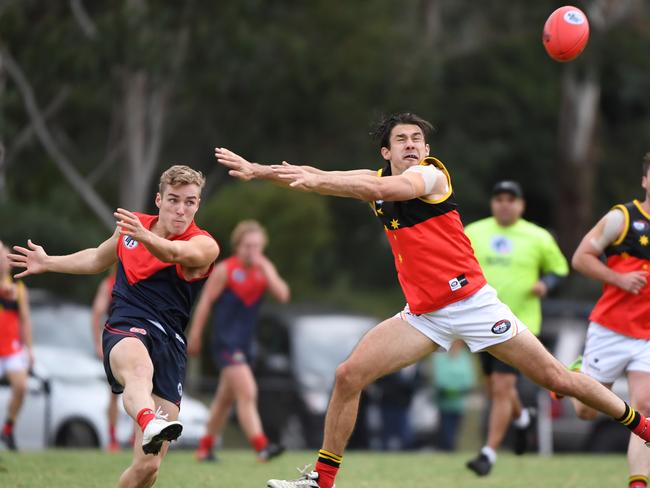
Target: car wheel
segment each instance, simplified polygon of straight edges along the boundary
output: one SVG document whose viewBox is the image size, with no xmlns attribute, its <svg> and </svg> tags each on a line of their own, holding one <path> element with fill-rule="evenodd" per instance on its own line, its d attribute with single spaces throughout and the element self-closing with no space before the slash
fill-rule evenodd
<svg viewBox="0 0 650 488">
<path fill-rule="evenodd" d="M 68 421 L 59 429 L 55 439 L 55 446 L 69 448 L 95 448 L 99 447 L 99 438 L 93 427 L 89 423 L 84 420 L 77 419 Z"/>
</svg>

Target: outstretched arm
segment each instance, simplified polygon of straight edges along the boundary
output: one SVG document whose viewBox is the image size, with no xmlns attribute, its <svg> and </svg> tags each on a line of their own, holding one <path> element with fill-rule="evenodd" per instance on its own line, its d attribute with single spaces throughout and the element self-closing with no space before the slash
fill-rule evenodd
<svg viewBox="0 0 650 488">
<path fill-rule="evenodd" d="M 296 189 L 328 195 L 354 198 L 366 201 L 382 200 L 387 201 L 404 201 L 421 197 L 425 197 L 435 200 L 443 197 L 449 192 L 449 182 L 446 175 L 440 170 L 432 166 L 416 166 L 409 169 L 400 175 L 383 177 L 374 174 L 343 174 L 323 171 L 316 173 L 306 171 L 303 167 L 287 164 L 271 166 L 277 173 L 279 177 L 289 182 L 289 186 Z"/>
<path fill-rule="evenodd" d="M 268 283 L 268 290 L 279 303 L 288 303 L 290 296 L 290 289 L 287 283 L 279 274 L 273 263 L 264 255 L 259 255 L 257 263 L 263 271 Z"/>
<path fill-rule="evenodd" d="M 225 148 L 215 148 L 215 156 L 218 162 L 229 169 L 229 175 L 246 181 L 253 179 L 263 179 L 273 181 L 280 184 L 289 185 L 289 183 L 275 171 L 271 165 L 251 162 L 239 155 Z M 308 173 L 317 174 L 323 174 L 327 173 L 341 176 L 346 175 L 363 175 L 370 176 L 375 174 L 374 171 L 366 169 L 358 169 L 346 171 L 338 171 L 326 172 L 311 166 L 298 166 Z"/>
<path fill-rule="evenodd" d="M 104 278 L 98 288 L 92 304 L 91 313 L 91 325 L 96 354 L 99 359 L 103 358 L 102 347 L 102 341 L 101 339 L 103 326 L 102 321 L 108 310 L 110 304 L 111 296 L 109 292 L 109 282 L 108 278 Z"/>
<path fill-rule="evenodd" d="M 73 274 L 95 274 L 105 270 L 117 261 L 116 248 L 120 230 L 116 229 L 112 236 L 95 248 L 89 248 L 72 254 L 61 256 L 49 256 L 42 247 L 28 240 L 28 247 L 13 246 L 14 253 L 8 255 L 12 266 L 25 269 L 20 273 L 15 275 L 15 278 L 21 278 L 29 275 L 47 272 L 53 272 Z"/>
</svg>

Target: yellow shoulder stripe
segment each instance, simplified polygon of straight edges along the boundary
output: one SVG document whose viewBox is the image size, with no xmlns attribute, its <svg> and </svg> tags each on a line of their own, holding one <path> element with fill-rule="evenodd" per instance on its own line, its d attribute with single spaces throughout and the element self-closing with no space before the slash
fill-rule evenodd
<svg viewBox="0 0 650 488">
<path fill-rule="evenodd" d="M 611 210 L 618 209 L 622 211 L 624 215 L 624 227 L 621 233 L 617 239 L 611 244 L 613 246 L 620 245 L 625 238 L 628 232 L 630 220 L 628 209 L 622 204 L 614 205 Z"/>
<path fill-rule="evenodd" d="M 430 156 L 423 159 L 419 164 L 425 166 L 432 165 L 441 170 L 444 174 L 447 180 L 448 187 L 448 191 L 440 199 L 432 200 L 421 197 L 419 197 L 420 200 L 431 204 L 438 204 L 443 202 L 449 198 L 453 191 L 452 186 L 451 179 L 448 171 L 443 163 L 435 157 Z"/>
</svg>

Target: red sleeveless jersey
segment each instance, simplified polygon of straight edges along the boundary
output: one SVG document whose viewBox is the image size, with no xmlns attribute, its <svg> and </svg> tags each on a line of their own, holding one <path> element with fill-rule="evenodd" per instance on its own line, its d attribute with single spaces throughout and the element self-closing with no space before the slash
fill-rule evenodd
<svg viewBox="0 0 650 488">
<path fill-rule="evenodd" d="M 432 157 L 427 157 L 419 164 L 426 165 L 434 165 L 447 176 L 449 191 L 443 198 L 434 201 L 421 198 L 398 202 L 375 201 L 371 203 L 375 214 L 384 225 L 385 232 L 391 246 L 399 281 L 411 312 L 415 314 L 422 314 L 431 312 L 472 295 L 486 284 L 480 265 L 474 255 L 470 242 L 465 233 L 457 208 L 448 171 L 440 161 Z M 390 163 L 384 169 L 379 171 L 379 176 L 389 176 L 391 172 Z"/>
<path fill-rule="evenodd" d="M 590 320 L 626 336 L 643 339 L 650 339 L 650 285 L 646 284 L 637 295 L 629 293 L 613 285 L 605 284 L 602 294 L 590 316 Z M 638 200 L 613 207 L 624 212 L 625 219 L 625 227 L 621 236 L 613 243 L 605 249 L 608 267 L 617 272 L 624 273 L 635 271 L 650 271 L 650 215 L 645 212 Z"/>
<path fill-rule="evenodd" d="M 234 293 L 241 301 L 245 306 L 249 307 L 261 299 L 267 289 L 268 283 L 266 278 L 259 266 L 254 266 L 246 267 L 236 255 L 227 258 L 224 262 L 228 272 L 226 287 Z"/>
<path fill-rule="evenodd" d="M 21 287 L 23 286 L 21 282 L 16 283 L 17 288 L 17 296 L 15 299 L 11 298 L 0 297 L 0 357 L 4 357 L 12 355 L 22 350 L 20 327 L 19 301 L 22 292 Z"/>
</svg>

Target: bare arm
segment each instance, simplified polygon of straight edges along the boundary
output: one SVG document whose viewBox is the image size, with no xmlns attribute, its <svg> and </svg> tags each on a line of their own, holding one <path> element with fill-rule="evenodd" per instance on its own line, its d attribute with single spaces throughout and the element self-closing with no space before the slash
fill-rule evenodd
<svg viewBox="0 0 650 488">
<path fill-rule="evenodd" d="M 216 266 L 210 275 L 204 286 L 198 302 L 192 315 L 188 335 L 188 354 L 195 355 L 199 353 L 201 348 L 201 340 L 206 323 L 209 316 L 212 305 L 218 298 L 224 290 L 227 282 L 227 268 L 223 262 Z"/>
<path fill-rule="evenodd" d="M 117 261 L 116 248 L 120 232 L 116 229 L 112 236 L 95 248 L 89 248 L 72 254 L 61 256 L 50 256 L 44 251 L 43 247 L 35 244 L 28 239 L 28 247 L 14 246 L 15 253 L 9 254 L 11 266 L 26 269 L 14 277 L 21 278 L 29 275 L 47 272 L 53 272 L 73 274 L 95 274 L 105 270 Z"/>
<path fill-rule="evenodd" d="M 272 262 L 266 257 L 262 255 L 258 264 L 262 269 L 267 279 L 269 292 L 273 295 L 276 300 L 281 303 L 288 303 L 290 296 L 290 288 L 284 279 L 280 276 Z"/>
<path fill-rule="evenodd" d="M 96 353 L 99 358 L 103 358 L 102 349 L 101 332 L 103 328 L 102 320 L 105 316 L 109 307 L 111 298 L 108 289 L 108 279 L 106 278 L 100 283 L 93 301 L 91 313 L 91 322 L 92 330 Z"/>
<path fill-rule="evenodd" d="M 284 179 L 290 182 L 290 187 L 320 194 L 354 198 L 366 201 L 382 200 L 387 201 L 404 201 L 421 197 L 436 199 L 443 197 L 448 191 L 449 183 L 445 174 L 437 168 L 428 167 L 429 176 L 415 172 L 407 171 L 400 175 L 383 177 L 374 174 L 338 174 L 331 172 L 310 173 L 299 166 L 285 164 L 281 166 L 277 165 L 272 166 L 277 173 Z"/>
<path fill-rule="evenodd" d="M 290 185 L 285 179 L 279 176 L 277 172 L 273 170 L 272 165 L 255 163 L 247 160 L 241 156 L 225 148 L 215 148 L 215 156 L 218 162 L 226 167 L 229 171 L 229 175 L 243 180 L 260 179 L 268 180 L 287 186 Z M 304 165 L 299 167 L 310 174 L 323 174 L 327 173 L 340 176 L 349 175 L 359 175 L 372 176 L 377 172 L 367 169 L 358 169 L 346 171 L 336 171 L 326 172 L 311 166 Z"/>
<path fill-rule="evenodd" d="M 219 247 L 215 240 L 205 235 L 197 235 L 186 241 L 173 241 L 157 235 L 142 225 L 137 215 L 127 210 L 118 208 L 114 215 L 118 219 L 117 223 L 120 234 L 130 236 L 145 246 L 150 253 L 163 262 L 179 264 L 185 268 L 205 271 L 216 259 L 219 253 Z"/>
<path fill-rule="evenodd" d="M 27 350 L 28 357 L 30 362 L 30 367 L 33 363 L 32 340 L 32 327 L 30 310 L 29 305 L 29 296 L 27 288 L 23 283 L 17 283 L 17 298 L 19 310 L 21 333 L 21 340 Z"/>
<path fill-rule="evenodd" d="M 614 209 L 599 221 L 584 237 L 575 252 L 572 259 L 572 266 L 581 273 L 591 278 L 620 288 L 630 293 L 637 294 L 647 284 L 647 271 L 637 271 L 626 273 L 619 273 L 613 270 L 600 260 L 604 248 L 613 243 L 620 237 L 625 230 L 623 221 L 614 212 L 622 212 Z"/>
</svg>

